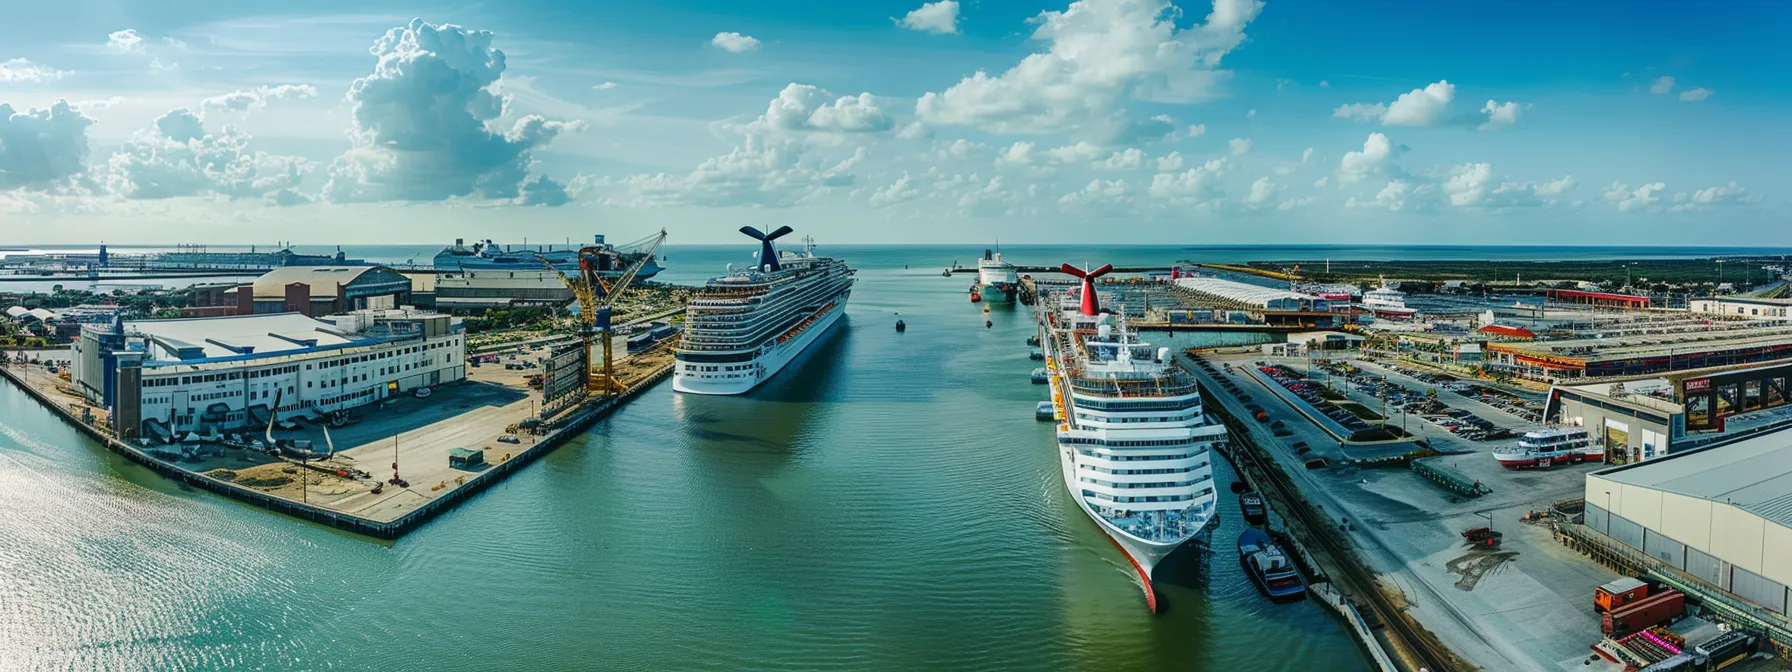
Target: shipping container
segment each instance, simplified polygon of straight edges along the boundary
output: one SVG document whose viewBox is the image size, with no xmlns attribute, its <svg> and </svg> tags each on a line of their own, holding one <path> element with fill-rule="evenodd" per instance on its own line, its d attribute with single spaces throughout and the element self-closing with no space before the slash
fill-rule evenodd
<svg viewBox="0 0 1792 672">
<path fill-rule="evenodd" d="M 1680 592 L 1670 589 L 1663 592 L 1646 598 L 1606 613 L 1602 616 L 1602 629 L 1608 636 L 1618 636 L 1640 631 L 1665 622 L 1683 613 L 1685 596 Z"/>
<path fill-rule="evenodd" d="M 1594 595 L 1594 608 L 1597 613 L 1610 612 L 1613 608 L 1628 605 L 1648 596 L 1648 585 L 1635 578 L 1626 577 L 1618 579 L 1596 588 Z"/>
</svg>

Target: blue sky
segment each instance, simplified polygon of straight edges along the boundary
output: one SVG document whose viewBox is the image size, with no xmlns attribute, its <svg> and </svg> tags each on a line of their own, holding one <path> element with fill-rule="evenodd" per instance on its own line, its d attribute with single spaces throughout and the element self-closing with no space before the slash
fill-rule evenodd
<svg viewBox="0 0 1792 672">
<path fill-rule="evenodd" d="M 739 225 L 791 225 L 826 242 L 924 242 L 1674 244 L 1792 244 L 1786 195 L 1792 173 L 1787 52 L 1773 46 L 1792 24 L 1792 8 L 1777 2 L 1398 2 L 1082 0 L 1078 2 L 586 2 L 434 3 L 76 2 L 11 4 L 0 27 L 0 127 L 0 242 L 419 243 L 461 238 L 556 239 L 602 232 L 625 240 L 664 226 L 682 243 L 728 242 Z"/>
</svg>

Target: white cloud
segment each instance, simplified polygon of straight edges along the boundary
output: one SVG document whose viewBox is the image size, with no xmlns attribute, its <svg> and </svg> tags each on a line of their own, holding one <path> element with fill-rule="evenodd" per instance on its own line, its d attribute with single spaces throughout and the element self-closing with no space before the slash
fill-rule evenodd
<svg viewBox="0 0 1792 672">
<path fill-rule="evenodd" d="M 1751 193 L 1733 181 L 1726 185 L 1697 190 L 1689 196 L 1685 193 L 1677 194 L 1675 199 L 1678 204 L 1669 209 L 1677 211 L 1698 211 L 1713 206 L 1759 203 L 1764 198 L 1760 195 Z"/>
<path fill-rule="evenodd" d="M 606 81 L 593 87 L 596 89 L 601 90 L 607 90 L 615 88 L 619 85 L 613 81 Z"/>
<path fill-rule="evenodd" d="M 124 53 L 143 53 L 145 49 L 143 37 L 134 29 L 125 29 L 108 34 L 107 48 Z"/>
<path fill-rule="evenodd" d="M 1650 91 L 1655 94 L 1667 94 L 1672 90 L 1675 84 L 1675 78 L 1671 76 L 1664 76 L 1655 80 L 1650 87 Z"/>
<path fill-rule="evenodd" d="M 201 104 L 201 115 L 213 111 L 228 111 L 243 112 L 261 109 L 276 100 L 317 97 L 318 93 L 315 87 L 305 84 L 284 84 L 272 86 L 262 86 L 255 89 L 241 90 L 205 99 Z"/>
<path fill-rule="evenodd" d="M 923 4 L 920 8 L 910 11 L 901 19 L 895 21 L 902 27 L 934 34 L 953 34 L 959 32 L 957 24 L 959 8 L 958 0 L 942 0 Z"/>
<path fill-rule="evenodd" d="M 1070 206 L 1085 205 L 1095 203 L 1113 203 L 1123 201 L 1128 189 L 1126 182 L 1122 180 L 1107 181 L 1096 179 L 1090 182 L 1081 190 L 1066 194 L 1058 199 L 1059 204 Z"/>
<path fill-rule="evenodd" d="M 712 44 L 729 52 L 740 53 L 759 49 L 762 43 L 758 39 L 735 32 L 719 32 L 712 39 Z"/>
<path fill-rule="evenodd" d="M 1454 97 L 1454 86 L 1443 80 L 1420 89 L 1416 89 L 1398 97 L 1395 102 L 1389 105 L 1382 119 L 1383 125 L 1396 126 L 1429 126 L 1443 121 Z"/>
<path fill-rule="evenodd" d="M 1347 152 L 1341 160 L 1337 175 L 1340 184 L 1351 184 L 1392 172 L 1394 168 L 1394 160 L 1400 151 L 1387 136 L 1381 133 L 1371 133 L 1364 144 L 1363 151 Z"/>
<path fill-rule="evenodd" d="M 904 140 L 912 140 L 925 138 L 931 135 L 923 123 L 917 121 L 913 121 L 903 127 L 896 132 L 895 137 Z"/>
<path fill-rule="evenodd" d="M 298 194 L 275 196 L 276 192 L 295 189 L 313 165 L 302 158 L 248 150 L 252 137 L 226 125 L 218 134 L 207 133 L 199 117 L 183 107 L 166 113 L 155 121 L 153 128 L 141 130 L 108 159 L 105 183 L 108 190 L 128 199 L 155 199 L 216 195 L 235 199 L 273 196 L 275 205 L 296 205 Z"/>
<path fill-rule="evenodd" d="M 352 148 L 332 162 L 324 195 L 333 202 L 436 201 L 466 196 L 498 200 L 517 200 L 534 161 L 533 154 L 563 132 L 582 129 L 582 122 L 564 122 L 530 114 L 519 117 L 505 130 L 495 124 L 505 112 L 505 99 L 497 93 L 497 85 L 507 66 L 503 52 L 492 47 L 493 35 L 489 32 L 412 20 L 407 26 L 390 29 L 371 49 L 379 61 L 372 74 L 355 80 L 347 95 L 352 104 Z M 531 181 L 536 201 L 554 201 L 540 193 L 555 183 Z"/>
<path fill-rule="evenodd" d="M 1206 131 L 1206 128 L 1204 124 L 1195 124 L 1187 127 L 1186 134 L 1189 137 L 1199 137 L 1205 135 Z"/>
<path fill-rule="evenodd" d="M 1301 160 L 1300 161 L 1301 165 L 1308 165 L 1310 162 L 1315 149 L 1309 147 L 1304 150 L 1301 156 Z"/>
<path fill-rule="evenodd" d="M 915 199 L 920 195 L 919 190 L 914 187 L 912 177 L 905 171 L 900 178 L 890 185 L 873 193 L 869 199 L 870 204 L 875 207 L 883 207 Z"/>
<path fill-rule="evenodd" d="M 1318 84 L 1322 88 L 1329 88 L 1330 86 L 1328 80 L 1323 80 Z"/>
<path fill-rule="evenodd" d="M 1229 153 L 1233 156 L 1241 156 L 1246 154 L 1251 150 L 1252 142 L 1249 138 L 1235 138 L 1228 141 Z"/>
<path fill-rule="evenodd" d="M 1564 176 L 1563 178 L 1546 182 L 1536 187 L 1536 193 L 1540 195 L 1551 196 L 1560 195 L 1577 185 L 1572 176 Z"/>
<path fill-rule="evenodd" d="M 1314 182 L 1313 186 L 1316 188 L 1322 188 L 1326 187 L 1329 181 L 1329 177 L 1321 177 Z"/>
<path fill-rule="evenodd" d="M 1437 189 L 1435 185 L 1427 184 L 1414 184 L 1405 180 L 1396 179 L 1391 181 L 1369 201 L 1359 200 L 1353 197 L 1347 200 L 1346 207 L 1380 209 L 1396 212 L 1424 209 L 1429 207 L 1431 200 L 1435 197 Z"/>
<path fill-rule="evenodd" d="M 944 91 L 924 94 L 917 102 L 916 115 L 930 124 L 969 125 L 994 133 L 1050 133 L 1071 130 L 1081 124 L 1113 115 L 1122 101 L 1191 102 L 1211 97 L 1214 86 L 1227 75 L 1215 69 L 1222 58 L 1244 41 L 1244 27 L 1262 11 L 1262 0 L 1218 0 L 1204 23 L 1179 30 L 1175 24 L 1176 10 L 1167 0 L 1078 0 L 1062 11 L 1044 11 L 1033 20 L 1038 26 L 1031 37 L 1045 44 L 1045 50 L 1030 55 L 999 76 L 980 71 Z"/>
<path fill-rule="evenodd" d="M 1481 111 L 1487 115 L 1487 121 L 1479 126 L 1477 130 L 1491 130 L 1512 125 L 1518 120 L 1520 113 L 1520 107 L 1517 103 L 1509 101 L 1503 104 L 1497 104 L 1496 101 L 1489 99 Z"/>
<path fill-rule="evenodd" d="M 1167 199 L 1177 203 L 1197 203 L 1222 197 L 1224 192 L 1218 180 L 1224 174 L 1226 159 L 1213 159 L 1202 165 L 1191 168 L 1181 173 L 1161 173 L 1154 175 L 1149 191 L 1150 196 Z"/>
<path fill-rule="evenodd" d="M 1119 171 L 1136 170 L 1144 165 L 1145 157 L 1144 152 L 1136 148 L 1128 148 L 1121 151 L 1116 151 L 1097 167 L 1112 171 Z"/>
<path fill-rule="evenodd" d="M 887 131 L 894 127 L 894 120 L 880 108 L 869 93 L 838 98 L 830 103 L 831 94 L 814 86 L 790 83 L 769 104 L 766 113 L 749 127 L 754 131 L 768 130 L 783 131 L 815 131 L 837 133 L 863 133 Z"/>
<path fill-rule="evenodd" d="M 941 161 L 968 159 L 988 149 L 987 145 L 961 138 L 949 143 L 935 143 L 936 158 Z"/>
<path fill-rule="evenodd" d="M 1660 193 L 1665 189 L 1665 183 L 1659 182 L 1645 184 L 1633 190 L 1621 182 L 1614 182 L 1602 195 L 1603 200 L 1616 204 L 1620 212 L 1649 211 L 1659 210 Z"/>
<path fill-rule="evenodd" d="M 87 127 L 95 122 L 65 101 L 59 101 L 47 109 L 29 109 L 18 112 L 8 104 L 0 103 L 0 191 L 21 187 L 41 188 L 84 172 L 86 159 L 89 153 Z"/>
<path fill-rule="evenodd" d="M 805 149 L 801 140 L 794 138 L 770 138 L 748 135 L 742 145 L 727 154 L 705 160 L 688 174 L 680 176 L 663 173 L 629 176 L 623 182 L 640 205 L 664 205 L 790 207 L 835 189 L 852 186 L 858 177 L 856 171 L 866 158 L 865 148 L 857 148 L 851 156 L 837 162 Z"/>
<path fill-rule="evenodd" d="M 1155 167 L 1158 172 L 1172 172 L 1180 169 L 1183 164 L 1183 156 L 1178 152 L 1172 151 L 1170 154 L 1157 158 L 1155 162 Z"/>
<path fill-rule="evenodd" d="M 1037 155 L 1033 153 L 1034 144 L 1030 142 L 1018 141 L 999 153 L 996 159 L 996 166 L 1019 166 L 1032 165 Z"/>
<path fill-rule="evenodd" d="M 1082 163 L 1090 162 L 1101 156 L 1103 149 L 1086 141 L 1080 141 L 1072 145 L 1068 145 L 1046 150 L 1046 155 L 1059 163 L 1065 164 Z"/>
<path fill-rule="evenodd" d="M 0 62 L 0 83 L 25 83 L 51 81 L 70 74 L 66 71 L 62 71 L 37 65 L 23 58 L 15 58 Z"/>
<path fill-rule="evenodd" d="M 1695 88 L 1684 91 L 1679 95 L 1679 99 L 1684 102 L 1695 102 L 1702 101 L 1710 97 L 1713 93 L 1712 89 L 1702 88 Z"/>
<path fill-rule="evenodd" d="M 1353 103 L 1343 105 L 1334 109 L 1333 116 L 1337 118 L 1343 118 L 1358 121 L 1370 121 L 1379 119 L 1386 114 L 1387 105 L 1378 103 Z"/>
<path fill-rule="evenodd" d="M 1306 197 L 1294 198 L 1286 200 L 1278 204 L 1276 208 L 1279 211 L 1288 211 L 1308 205 L 1316 201 L 1318 199 L 1312 195 Z"/>
<path fill-rule="evenodd" d="M 1244 199 L 1246 206 L 1255 209 L 1268 206 L 1282 189 L 1267 177 L 1260 177 L 1252 183 L 1249 194 Z"/>
</svg>

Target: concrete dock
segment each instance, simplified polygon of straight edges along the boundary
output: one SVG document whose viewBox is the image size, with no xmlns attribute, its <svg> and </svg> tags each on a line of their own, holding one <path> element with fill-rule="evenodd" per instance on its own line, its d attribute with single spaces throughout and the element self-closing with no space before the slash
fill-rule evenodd
<svg viewBox="0 0 1792 672">
<path fill-rule="evenodd" d="M 174 461 L 158 458 L 153 447 L 119 441 L 104 427 L 103 412 L 69 391 L 68 384 L 37 366 L 0 366 L 0 375 L 27 392 L 65 420 L 110 449 L 179 482 L 318 523 L 379 538 L 397 538 L 574 437 L 620 405 L 671 374 L 671 357 L 648 356 L 618 361 L 618 378 L 634 383 L 623 395 L 609 401 L 591 401 L 552 418 L 542 434 L 506 431 L 540 409 L 541 393 L 527 388 L 525 377 L 539 369 L 518 371 L 490 365 L 471 369 L 467 381 L 437 387 L 429 398 L 398 397 L 353 410 L 359 421 L 328 433 L 337 450 L 333 455 L 301 464 L 245 449 L 225 449 L 221 457 Z M 326 452 L 325 429 L 306 422 L 292 431 L 273 430 L 275 439 L 311 440 L 316 452 Z M 449 452 L 461 448 L 482 452 L 485 464 L 467 469 L 449 467 Z M 390 484 L 396 460 L 398 475 L 408 482 L 408 488 Z M 255 430 L 244 438 L 266 438 Z M 502 442 L 499 437 L 514 437 L 517 443 Z M 81 419 L 91 413 L 93 425 Z"/>
</svg>

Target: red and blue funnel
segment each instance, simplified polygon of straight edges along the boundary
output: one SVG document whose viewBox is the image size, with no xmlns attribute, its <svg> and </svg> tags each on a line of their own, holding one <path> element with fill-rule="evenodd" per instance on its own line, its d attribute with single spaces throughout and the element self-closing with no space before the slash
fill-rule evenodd
<svg viewBox="0 0 1792 672">
<path fill-rule="evenodd" d="M 768 234 L 762 232 L 752 226 L 742 226 L 740 232 L 762 242 L 758 265 L 762 267 L 769 266 L 771 271 L 782 270 L 773 244 L 774 240 L 793 232 L 790 226 L 782 226 Z"/>
<path fill-rule="evenodd" d="M 1094 284 L 1094 280 L 1111 272 L 1113 268 L 1111 264 L 1105 264 L 1092 271 L 1085 271 L 1067 263 L 1061 266 L 1060 272 L 1082 279 L 1082 291 L 1080 313 L 1089 316 L 1099 315 L 1100 307 Z"/>
</svg>

